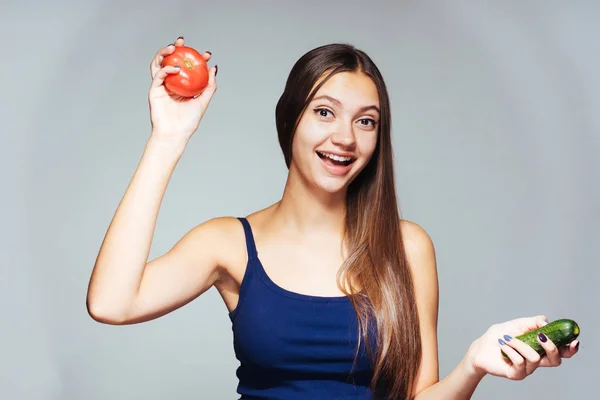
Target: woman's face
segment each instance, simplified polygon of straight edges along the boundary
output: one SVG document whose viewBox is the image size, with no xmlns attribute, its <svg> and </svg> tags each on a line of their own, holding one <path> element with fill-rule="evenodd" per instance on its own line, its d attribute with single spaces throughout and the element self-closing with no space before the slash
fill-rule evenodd
<svg viewBox="0 0 600 400">
<path fill-rule="evenodd" d="M 368 163 L 375 149 L 378 137 L 379 119 L 379 98 L 377 89 L 371 78 L 361 72 L 342 72 L 333 76 L 319 89 L 301 117 L 292 144 L 292 160 L 289 172 L 296 170 L 303 179 L 311 186 L 315 186 L 329 193 L 335 193 L 345 189 Z"/>
</svg>

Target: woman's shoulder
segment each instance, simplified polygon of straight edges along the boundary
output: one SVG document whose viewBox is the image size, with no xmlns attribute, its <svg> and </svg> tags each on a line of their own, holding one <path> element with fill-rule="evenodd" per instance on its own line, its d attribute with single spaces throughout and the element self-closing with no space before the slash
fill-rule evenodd
<svg viewBox="0 0 600 400">
<path fill-rule="evenodd" d="M 420 225 L 413 221 L 401 219 L 400 223 L 403 246 L 413 268 L 421 266 L 421 268 L 429 266 L 433 266 L 435 269 L 435 251 L 433 241 L 427 231 Z"/>
<path fill-rule="evenodd" d="M 432 240 L 423 227 L 416 223 L 411 221 L 401 221 L 401 228 L 405 252 L 412 275 L 415 288 L 415 295 L 421 317 L 422 326 L 426 326 L 435 327 L 435 322 L 437 319 L 437 310 L 439 299 L 438 271 L 435 252 Z"/>
<path fill-rule="evenodd" d="M 196 226 L 193 230 L 197 230 L 195 247 L 200 251 L 201 247 L 211 246 L 210 251 L 218 265 L 219 273 L 219 279 L 215 285 L 220 291 L 223 289 L 236 291 L 243 277 L 248 259 L 248 236 L 240 219 L 246 219 L 252 226 L 252 231 L 255 228 L 254 223 L 257 217 L 262 220 L 263 210 L 259 210 L 247 215 L 224 215 L 214 217 Z M 233 289 L 228 287 L 233 284 Z"/>
<path fill-rule="evenodd" d="M 268 208 L 262 210 L 258 210 L 244 216 L 225 215 L 213 217 L 197 225 L 192 229 L 193 235 L 199 238 L 211 237 L 210 243 L 217 247 L 211 250 L 217 253 L 219 259 L 225 262 L 233 257 L 235 259 L 245 256 L 246 248 L 245 244 L 247 237 L 240 219 L 247 219 L 252 225 L 254 221 L 262 220 Z"/>
<path fill-rule="evenodd" d="M 401 219 L 400 224 L 401 232 L 405 245 L 407 244 L 411 246 L 424 247 L 428 247 L 433 245 L 433 242 L 429 234 L 424 227 L 417 223 L 411 220 Z"/>
<path fill-rule="evenodd" d="M 241 234 L 243 238 L 244 229 L 240 219 L 247 219 L 250 223 L 264 219 L 264 215 L 268 213 L 272 206 L 255 211 L 247 215 L 241 215 L 237 216 L 231 215 L 224 215 L 213 217 L 197 225 L 194 230 L 200 231 L 212 234 L 225 239 L 239 240 Z"/>
</svg>

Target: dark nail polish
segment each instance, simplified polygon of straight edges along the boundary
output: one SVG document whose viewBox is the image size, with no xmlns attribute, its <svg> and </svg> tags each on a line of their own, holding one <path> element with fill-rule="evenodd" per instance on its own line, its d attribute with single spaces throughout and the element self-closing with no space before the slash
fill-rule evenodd
<svg viewBox="0 0 600 400">
<path fill-rule="evenodd" d="M 184 39 L 184 37 L 182 36 L 180 36 L 176 39 Z"/>
<path fill-rule="evenodd" d="M 175 68 L 179 69 L 182 68 L 178 65 L 174 65 Z"/>
<path fill-rule="evenodd" d="M 538 335 L 539 338 L 541 342 L 545 343 L 547 340 L 546 334 L 545 336 L 541 331 Z"/>
<path fill-rule="evenodd" d="M 218 71 L 218 65 L 215 65 L 215 77 L 217 75 Z"/>
<path fill-rule="evenodd" d="M 580 342 L 577 342 L 576 347 L 575 345 L 575 350 L 578 350 L 579 348 Z"/>
<path fill-rule="evenodd" d="M 166 46 L 167 47 L 175 45 L 173 44 L 175 43 L 171 43 Z"/>
<path fill-rule="evenodd" d="M 502 339 L 498 339 L 498 343 L 503 346 L 503 345 L 507 345 L 506 344 Z"/>
<path fill-rule="evenodd" d="M 504 335 L 504 338 L 506 342 L 508 342 L 512 340 L 512 337 L 508 335 Z"/>
<path fill-rule="evenodd" d="M 205 52 L 208 53 L 210 55 L 212 55 L 212 52 L 208 51 Z"/>
</svg>

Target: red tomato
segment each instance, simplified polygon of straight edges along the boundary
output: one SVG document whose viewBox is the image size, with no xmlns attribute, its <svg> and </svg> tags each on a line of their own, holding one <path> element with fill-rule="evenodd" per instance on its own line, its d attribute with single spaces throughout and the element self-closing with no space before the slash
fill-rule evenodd
<svg viewBox="0 0 600 400">
<path fill-rule="evenodd" d="M 176 46 L 174 52 L 163 59 L 162 66 L 179 66 L 181 71 L 177 74 L 170 74 L 165 78 L 164 83 L 168 90 L 182 97 L 193 97 L 201 93 L 208 83 L 208 68 L 206 62 L 200 53 L 191 47 L 183 46 Z"/>
</svg>

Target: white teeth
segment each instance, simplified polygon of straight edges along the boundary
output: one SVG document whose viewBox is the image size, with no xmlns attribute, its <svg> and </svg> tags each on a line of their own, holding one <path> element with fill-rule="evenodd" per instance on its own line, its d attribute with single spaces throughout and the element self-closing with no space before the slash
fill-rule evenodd
<svg viewBox="0 0 600 400">
<path fill-rule="evenodd" d="M 340 162 L 344 162 L 352 160 L 352 157 L 344 157 L 326 153 L 323 152 L 319 152 L 320 154 L 329 158 L 336 161 Z"/>
</svg>

